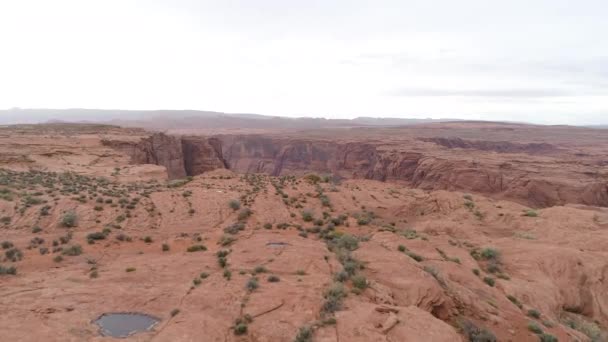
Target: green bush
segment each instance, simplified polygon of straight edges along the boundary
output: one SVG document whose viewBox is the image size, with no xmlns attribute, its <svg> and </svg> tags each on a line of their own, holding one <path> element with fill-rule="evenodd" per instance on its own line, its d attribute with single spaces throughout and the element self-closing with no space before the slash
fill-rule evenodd
<svg viewBox="0 0 608 342">
<path fill-rule="evenodd" d="M 314 217 L 313 213 L 309 210 L 305 210 L 303 211 L 302 212 L 302 218 L 305 222 L 309 222 L 313 221 Z"/>
<path fill-rule="evenodd" d="M 65 213 L 61 221 L 61 223 L 64 227 L 71 228 L 76 226 L 78 218 L 75 212 L 73 211 L 67 211 L 69 212 Z"/>
<path fill-rule="evenodd" d="M 496 249 L 490 248 L 486 248 L 481 251 L 481 257 L 486 260 L 495 260 L 499 259 L 500 255 L 500 254 Z"/>
<path fill-rule="evenodd" d="M 79 245 L 73 245 L 65 249 L 63 249 L 62 254 L 68 256 L 77 256 L 81 254 L 82 254 L 82 247 Z"/>
<path fill-rule="evenodd" d="M 543 330 L 535 323 L 533 322 L 529 322 L 527 327 L 529 328 L 527 329 L 536 334 L 543 334 Z"/>
<path fill-rule="evenodd" d="M 237 223 L 235 223 L 225 228 L 224 227 L 224 232 L 226 233 L 235 235 L 236 234 L 240 231 L 244 230 L 245 226 L 243 223 L 239 222 Z"/>
<path fill-rule="evenodd" d="M 324 302 L 322 306 L 322 314 L 330 314 L 335 312 L 341 309 L 342 305 L 343 298 L 346 297 L 346 291 L 344 287 L 341 283 L 336 282 L 325 292 L 324 297 Z"/>
<path fill-rule="evenodd" d="M 242 208 L 244 209 L 240 210 L 237 217 L 239 221 L 243 221 L 250 217 L 252 213 L 251 209 L 247 208 Z"/>
<path fill-rule="evenodd" d="M 558 340 L 555 336 L 545 333 L 543 333 L 539 335 L 539 338 L 540 342 L 558 342 Z"/>
<path fill-rule="evenodd" d="M 528 316 L 537 319 L 539 319 L 541 315 L 540 312 L 535 309 L 529 309 L 527 313 Z"/>
<path fill-rule="evenodd" d="M 0 266 L 0 275 L 16 275 L 17 273 L 17 269 L 13 266 L 6 267 L 1 265 Z"/>
<path fill-rule="evenodd" d="M 313 340 L 313 330 L 311 327 L 305 326 L 299 329 L 297 334 L 294 340 L 294 342 L 312 342 Z"/>
<path fill-rule="evenodd" d="M 187 252 L 192 252 L 205 251 L 208 249 L 203 245 L 192 245 L 187 248 Z"/>
<path fill-rule="evenodd" d="M 255 290 L 259 287 L 259 284 L 257 279 L 258 278 L 252 277 L 247 281 L 246 285 L 246 289 L 251 292 Z"/>
<path fill-rule="evenodd" d="M 354 287 L 358 289 L 363 290 L 367 288 L 368 284 L 367 280 L 364 276 L 360 275 L 356 275 L 352 277 L 352 282 Z"/>
<path fill-rule="evenodd" d="M 495 335 L 490 331 L 484 328 L 481 328 L 475 325 L 472 321 L 465 319 L 458 320 L 458 324 L 463 333 L 468 339 L 471 342 L 496 342 L 498 341 Z"/>
<path fill-rule="evenodd" d="M 495 285 L 495 279 L 490 277 L 484 277 L 483 281 L 488 285 L 492 287 Z"/>
<path fill-rule="evenodd" d="M 230 200 L 228 204 L 229 204 L 229 207 L 235 211 L 239 209 L 240 209 L 241 205 L 239 201 L 232 199 L 234 200 Z"/>
<path fill-rule="evenodd" d="M 345 249 L 349 251 L 353 251 L 357 249 L 359 246 L 359 242 L 357 238 L 353 236 L 348 234 L 345 234 L 341 236 L 334 242 L 336 247 L 341 249 Z"/>
</svg>

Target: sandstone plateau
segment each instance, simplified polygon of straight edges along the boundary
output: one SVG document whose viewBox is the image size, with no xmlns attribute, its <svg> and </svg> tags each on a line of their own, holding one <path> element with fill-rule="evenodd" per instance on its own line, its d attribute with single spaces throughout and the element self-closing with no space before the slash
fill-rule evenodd
<svg viewBox="0 0 608 342">
<path fill-rule="evenodd" d="M 0 127 L 0 322 L 2 341 L 112 341 L 91 322 L 106 312 L 142 312 L 161 320 L 151 330 L 126 337 L 130 341 L 355 341 L 608 341 L 608 130 L 477 122 L 456 122 L 397 127 L 365 127 L 255 132 L 251 131 L 151 132 L 142 129 L 90 124 L 17 125 Z"/>
</svg>

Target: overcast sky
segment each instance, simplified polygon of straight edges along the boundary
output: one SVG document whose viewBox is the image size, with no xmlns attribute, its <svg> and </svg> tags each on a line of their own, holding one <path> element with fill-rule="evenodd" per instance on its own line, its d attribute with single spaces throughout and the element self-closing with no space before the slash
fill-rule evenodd
<svg viewBox="0 0 608 342">
<path fill-rule="evenodd" d="M 173 0 L 0 0 L 0 108 L 193 109 L 292 116 L 320 116 L 345 119 L 360 116 L 424 117 L 527 121 L 539 123 L 608 124 L 608 0 L 570 0 L 458 0 L 333 1 L 245 0 L 235 1 Z"/>
</svg>

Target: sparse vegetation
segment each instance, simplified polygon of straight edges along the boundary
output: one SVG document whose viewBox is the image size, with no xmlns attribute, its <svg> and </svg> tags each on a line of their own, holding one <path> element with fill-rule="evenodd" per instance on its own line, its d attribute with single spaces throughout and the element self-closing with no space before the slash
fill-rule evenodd
<svg viewBox="0 0 608 342">
<path fill-rule="evenodd" d="M 205 251 L 208 249 L 203 245 L 192 245 L 187 248 L 187 252 L 194 252 Z"/>
<path fill-rule="evenodd" d="M 73 211 L 67 211 L 69 212 L 65 213 L 61 220 L 61 224 L 65 227 L 68 228 L 72 228 L 76 226 L 78 218 L 75 212 Z"/>
<path fill-rule="evenodd" d="M 471 321 L 467 319 L 459 319 L 458 324 L 464 335 L 468 338 L 470 342 L 496 342 L 498 341 L 495 335 L 490 331 L 484 328 L 479 327 Z"/>
<path fill-rule="evenodd" d="M 236 200 L 232 199 L 234 200 L 230 200 L 228 204 L 231 209 L 235 211 L 240 209 L 241 206 L 240 201 Z"/>
<path fill-rule="evenodd" d="M 527 315 L 530 317 L 537 319 L 539 319 L 541 315 L 540 312 L 534 309 L 531 309 L 527 311 Z"/>
<path fill-rule="evenodd" d="M 313 334 L 314 332 L 312 328 L 308 326 L 304 326 L 299 329 L 297 334 L 294 340 L 294 342 L 312 342 L 313 340 Z"/>
</svg>

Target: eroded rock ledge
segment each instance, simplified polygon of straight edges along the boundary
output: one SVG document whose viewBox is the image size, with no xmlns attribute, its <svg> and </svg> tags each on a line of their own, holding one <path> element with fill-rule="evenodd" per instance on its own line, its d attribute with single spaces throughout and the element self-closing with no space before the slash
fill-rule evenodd
<svg viewBox="0 0 608 342">
<path fill-rule="evenodd" d="M 608 207 L 608 182 L 602 180 L 592 181 L 551 179 L 507 163 L 487 164 L 465 159 L 447 159 L 419 152 L 398 151 L 380 148 L 372 143 L 364 142 L 351 142 L 337 143 L 332 141 L 256 135 L 220 135 L 211 137 L 193 136 L 172 136 L 161 133 L 156 133 L 136 143 L 104 139 L 103 144 L 122 151 L 130 156 L 133 164 L 154 164 L 166 167 L 169 178 L 176 178 L 197 175 L 214 169 L 225 168 L 241 173 L 266 173 L 276 176 L 287 174 L 301 175 L 310 172 L 329 173 L 346 178 L 361 178 L 385 181 L 402 181 L 413 187 L 429 190 L 457 190 L 481 193 L 500 198 L 506 198 L 522 202 L 535 207 L 546 207 L 571 203 Z M 550 144 L 527 145 L 472 142 L 463 140 L 425 139 L 431 142 L 450 148 L 472 148 L 509 153 L 544 153 L 557 150 Z"/>
</svg>

